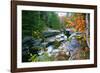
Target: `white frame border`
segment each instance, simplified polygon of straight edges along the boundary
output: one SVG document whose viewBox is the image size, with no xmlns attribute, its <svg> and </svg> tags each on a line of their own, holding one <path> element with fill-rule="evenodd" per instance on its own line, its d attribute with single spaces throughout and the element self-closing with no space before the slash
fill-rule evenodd
<svg viewBox="0 0 100 73">
<path fill-rule="evenodd" d="M 60 66 L 64 65 L 62 66 L 67 65 L 79 65 L 90 64 L 94 64 L 94 10 L 92 9 L 88 9 L 74 8 L 66 8 L 52 7 L 37 6 L 29 6 L 17 5 L 17 68 L 24 68 L 37 67 L 41 67 L 56 66 Z M 21 45 L 22 46 L 21 44 L 22 40 L 21 41 L 22 35 L 22 25 L 21 27 L 22 23 L 22 20 L 21 22 L 22 18 L 22 12 L 21 14 L 22 10 L 26 10 L 41 11 L 53 11 L 68 12 L 73 12 L 86 13 L 90 13 L 90 25 L 91 23 L 90 28 L 90 59 L 88 60 L 79 60 L 65 61 L 61 61 L 47 62 L 34 62 L 24 63 L 20 62 L 22 61 L 22 55 L 21 57 L 22 51 Z"/>
</svg>

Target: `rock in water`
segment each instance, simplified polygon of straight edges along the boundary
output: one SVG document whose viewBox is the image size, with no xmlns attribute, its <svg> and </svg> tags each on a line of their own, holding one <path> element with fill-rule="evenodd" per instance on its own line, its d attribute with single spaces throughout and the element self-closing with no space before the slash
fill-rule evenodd
<svg viewBox="0 0 100 73">
<path fill-rule="evenodd" d="M 68 60 L 69 56 L 65 54 L 67 53 L 64 51 L 59 51 L 55 57 L 56 62 L 57 61 L 61 60 L 59 61 L 63 60 L 61 61 L 65 60 Z"/>
<path fill-rule="evenodd" d="M 68 41 L 67 44 L 67 48 L 70 53 L 71 57 L 72 56 L 77 52 L 78 51 L 76 50 L 81 48 L 81 46 L 78 40 L 74 37 L 72 37 L 71 41 Z"/>
</svg>

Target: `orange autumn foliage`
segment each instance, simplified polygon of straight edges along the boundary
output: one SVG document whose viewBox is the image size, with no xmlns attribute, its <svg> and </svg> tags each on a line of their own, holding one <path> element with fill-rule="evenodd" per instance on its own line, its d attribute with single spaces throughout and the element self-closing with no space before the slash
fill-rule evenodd
<svg viewBox="0 0 100 73">
<path fill-rule="evenodd" d="M 84 32 L 85 30 L 86 24 L 84 18 L 85 17 L 81 14 L 77 14 L 73 16 L 70 17 L 72 18 L 65 18 L 65 22 L 67 22 L 67 28 L 75 27 L 74 28 L 75 30 L 79 32 Z M 72 22 L 71 19 L 74 18 L 74 20 Z"/>
<path fill-rule="evenodd" d="M 85 30 L 85 28 L 86 24 L 84 19 L 82 18 L 85 18 L 81 15 L 79 15 L 75 20 L 75 24 L 76 24 L 75 28 L 77 31 L 84 32 Z"/>
</svg>

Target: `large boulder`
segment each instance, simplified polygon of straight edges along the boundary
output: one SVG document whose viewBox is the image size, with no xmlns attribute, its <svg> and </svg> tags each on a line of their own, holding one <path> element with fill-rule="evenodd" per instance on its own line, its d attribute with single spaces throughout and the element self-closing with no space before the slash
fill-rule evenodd
<svg viewBox="0 0 100 73">
<path fill-rule="evenodd" d="M 75 33 L 74 33 L 70 36 L 68 41 L 67 44 L 67 48 L 70 53 L 70 58 L 68 59 L 81 59 L 83 57 L 80 57 L 80 53 L 84 52 L 82 49 L 86 48 L 87 46 L 86 40 L 84 38 L 84 33 L 81 33 L 77 32 Z"/>
<path fill-rule="evenodd" d="M 32 37 L 28 36 L 29 37 L 25 37 L 22 41 L 22 61 L 24 62 L 28 62 L 30 57 L 32 56 L 30 55 L 35 55 L 33 54 L 38 55 L 40 42 L 42 41 L 38 40 L 37 40 Z"/>
</svg>

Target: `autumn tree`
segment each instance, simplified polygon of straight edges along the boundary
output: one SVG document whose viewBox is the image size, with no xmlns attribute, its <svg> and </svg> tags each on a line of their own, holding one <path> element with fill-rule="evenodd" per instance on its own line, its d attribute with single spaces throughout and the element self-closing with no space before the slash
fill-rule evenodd
<svg viewBox="0 0 100 73">
<path fill-rule="evenodd" d="M 76 31 L 83 32 L 85 32 L 86 27 L 85 18 L 85 14 L 79 14 L 75 15 L 77 16 L 75 20 L 76 27 L 75 25 L 75 27 Z"/>
<path fill-rule="evenodd" d="M 76 14 L 72 14 L 70 17 L 66 17 L 65 19 L 66 25 L 65 23 L 66 27 L 67 28 L 74 28 L 76 32 L 77 31 L 80 32 L 84 32 L 86 27 L 85 18 L 85 14 L 79 13 L 74 13 Z"/>
</svg>

